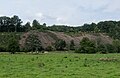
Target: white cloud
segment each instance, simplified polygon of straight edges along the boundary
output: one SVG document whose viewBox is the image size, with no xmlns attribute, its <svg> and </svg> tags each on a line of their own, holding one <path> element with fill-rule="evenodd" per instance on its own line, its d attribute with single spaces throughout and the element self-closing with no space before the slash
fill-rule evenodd
<svg viewBox="0 0 120 78">
<path fill-rule="evenodd" d="M 111 1 L 109 2 L 107 8 L 106 6 L 106 10 L 104 10 L 104 12 L 113 13 L 118 13 L 119 12 L 120 14 L 120 3 L 119 5 L 120 1 L 120 0 L 113 0 L 115 1 Z"/>
<path fill-rule="evenodd" d="M 0 4 L 0 14 L 6 15 L 9 16 L 17 14 L 23 21 L 29 20 L 32 21 L 34 19 L 36 19 L 40 21 L 40 23 L 46 22 L 46 23 L 51 25 L 52 24 L 67 24 L 76 25 L 80 25 L 84 23 L 94 22 L 102 20 L 107 20 L 111 19 L 118 20 L 120 17 L 120 4 L 119 6 L 120 0 L 9 0 L 11 1 L 6 0 L 2 0 Z"/>
<path fill-rule="evenodd" d="M 40 21 L 45 19 L 44 15 L 42 13 L 39 13 L 35 14 L 36 18 L 39 18 Z"/>
<path fill-rule="evenodd" d="M 65 24 L 66 23 L 66 19 L 62 17 L 57 17 L 56 20 L 57 23 L 60 24 Z"/>
</svg>

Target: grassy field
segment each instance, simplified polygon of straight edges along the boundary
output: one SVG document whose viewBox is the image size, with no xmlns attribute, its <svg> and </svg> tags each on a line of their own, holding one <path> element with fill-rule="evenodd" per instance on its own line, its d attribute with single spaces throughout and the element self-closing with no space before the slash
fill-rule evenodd
<svg viewBox="0 0 120 78">
<path fill-rule="evenodd" d="M 120 78 L 120 54 L 83 54 L 65 53 L 50 53 L 46 54 L 33 55 L 29 54 L 17 54 L 13 55 L 7 54 L 0 54 L 0 78 Z"/>
</svg>

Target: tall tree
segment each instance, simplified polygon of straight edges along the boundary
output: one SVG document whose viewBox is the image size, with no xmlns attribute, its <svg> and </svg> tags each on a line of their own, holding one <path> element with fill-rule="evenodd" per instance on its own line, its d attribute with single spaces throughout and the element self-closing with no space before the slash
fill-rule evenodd
<svg viewBox="0 0 120 78">
<path fill-rule="evenodd" d="M 40 24 L 37 20 L 33 20 L 32 27 L 34 29 L 40 29 Z"/>
<path fill-rule="evenodd" d="M 10 18 L 5 16 L 1 17 L 0 18 L 0 30 L 3 32 L 8 32 L 10 28 L 9 29 L 10 22 Z"/>
<path fill-rule="evenodd" d="M 20 18 L 19 20 L 19 17 L 15 15 L 12 17 L 11 18 L 11 26 L 12 24 L 14 26 L 14 30 L 15 32 L 19 32 L 21 28 L 21 24 L 22 22 Z"/>
<path fill-rule="evenodd" d="M 84 37 L 80 42 L 80 47 L 78 52 L 83 53 L 95 53 L 96 51 L 96 47 L 94 42 L 90 40 L 88 39 L 90 38 Z"/>
<path fill-rule="evenodd" d="M 25 31 L 29 31 L 31 28 L 30 22 L 27 22 L 24 26 Z"/>
<path fill-rule="evenodd" d="M 70 50 L 75 50 L 75 47 L 74 40 L 71 40 L 70 43 Z"/>
<path fill-rule="evenodd" d="M 64 50 L 66 46 L 66 42 L 63 40 L 60 39 L 55 42 L 55 46 L 56 50 Z"/>
<path fill-rule="evenodd" d="M 116 39 L 118 40 L 114 40 L 113 43 L 114 48 L 115 46 L 115 51 L 118 53 L 120 53 L 120 40 Z"/>
<path fill-rule="evenodd" d="M 46 27 L 46 23 L 42 23 L 44 24 L 42 25 Z"/>
<path fill-rule="evenodd" d="M 14 37 L 10 38 L 8 46 L 8 51 L 12 54 L 16 53 L 14 52 L 19 52 L 20 50 L 19 44 L 15 37 L 13 36 Z"/>
<path fill-rule="evenodd" d="M 28 51 L 41 51 L 43 49 L 41 43 L 41 41 L 39 40 L 37 35 L 31 34 L 27 37 L 27 38 L 25 42 L 25 49 Z"/>
</svg>

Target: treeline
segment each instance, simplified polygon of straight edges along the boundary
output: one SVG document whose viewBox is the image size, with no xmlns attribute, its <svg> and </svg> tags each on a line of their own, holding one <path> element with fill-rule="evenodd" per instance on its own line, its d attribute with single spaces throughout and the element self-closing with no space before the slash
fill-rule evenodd
<svg viewBox="0 0 120 78">
<path fill-rule="evenodd" d="M 101 33 L 105 33 L 114 39 L 120 39 L 120 34 L 119 36 L 120 32 L 120 21 L 102 21 L 104 22 L 100 22 L 96 24 L 95 23 L 89 24 L 84 24 L 80 29 L 80 31 L 85 32 L 90 32 Z"/>
<path fill-rule="evenodd" d="M 40 25 L 37 25 L 37 28 L 36 25 L 32 24 L 33 27 L 35 27 L 31 29 L 38 29 L 47 30 L 61 32 L 69 33 L 73 32 L 74 33 L 85 32 L 92 33 L 90 32 L 95 33 L 105 33 L 114 39 L 120 39 L 120 34 L 119 36 L 120 32 L 120 21 L 102 21 L 104 22 L 100 22 L 96 24 L 95 23 L 87 24 L 82 25 L 84 26 L 71 27 L 73 26 L 60 25 L 46 26 L 45 22 L 43 25 L 38 24 Z"/>
<path fill-rule="evenodd" d="M 46 51 L 54 51 L 58 50 L 59 51 L 63 51 L 67 50 L 66 47 L 66 42 L 65 41 L 60 39 L 55 42 L 52 46 L 48 46 L 45 48 L 43 48 L 42 44 L 38 36 L 34 34 L 30 33 L 32 34 L 28 35 L 29 36 L 25 39 L 25 43 L 24 46 L 21 45 L 19 41 L 21 37 L 20 37 L 22 33 L 15 33 L 11 32 L 13 33 L 0 33 L 0 38 L 1 36 L 0 41 L 1 39 L 0 46 L 0 52 L 11 52 L 9 53 L 13 54 L 17 52 L 27 52 L 25 53 L 30 52 L 34 52 L 38 53 L 41 52 L 39 53 Z"/>
<path fill-rule="evenodd" d="M 77 51 L 74 52 L 79 53 L 89 53 L 87 54 L 96 53 L 120 53 L 120 40 L 114 40 L 111 45 L 109 42 L 109 44 L 105 44 L 100 42 L 100 41 L 97 42 L 93 41 L 86 37 L 84 37 L 80 42 L 79 48 L 75 50 Z"/>
<path fill-rule="evenodd" d="M 20 20 L 19 17 L 15 15 L 16 16 L 10 17 L 12 18 L 4 16 L 0 17 L 0 32 L 23 32 L 24 31 L 24 27 L 20 24 L 22 24 L 21 18 Z"/>
<path fill-rule="evenodd" d="M 19 46 L 20 35 L 23 33 L 19 33 L 13 32 L 9 33 L 3 32 L 5 33 L 0 33 L 0 52 L 20 52 L 20 47 L 19 49 L 20 45 Z"/>
<path fill-rule="evenodd" d="M 96 24 L 95 23 L 87 24 L 82 25 L 84 26 L 73 27 L 67 26 L 61 25 L 63 26 L 57 25 L 55 25 L 47 27 L 47 29 L 52 31 L 67 32 L 68 33 L 72 32 L 76 33 L 81 32 L 85 32 L 92 33 L 90 32 L 95 33 L 105 33 L 114 39 L 120 39 L 120 34 L 119 36 L 120 32 L 120 21 L 102 21 L 104 22 L 100 22 Z"/>
<path fill-rule="evenodd" d="M 42 25 L 38 22 L 40 21 L 34 20 L 33 21 L 31 25 L 30 22 L 28 22 L 24 25 L 22 25 L 22 21 L 18 16 L 14 15 L 13 17 L 8 17 L 4 16 L 0 17 L 0 32 L 27 32 L 31 30 L 42 30 L 40 31 L 48 30 L 62 32 L 68 32 L 66 33 L 72 32 L 76 33 L 81 32 L 88 32 L 101 33 L 105 33 L 111 37 L 115 39 L 120 39 L 120 21 L 106 21 L 100 22 L 96 24 L 95 23 L 89 24 L 84 24 L 83 26 L 71 27 L 73 26 L 59 25 L 47 26 L 46 23 L 43 23 Z"/>
<path fill-rule="evenodd" d="M 36 20 L 33 20 L 32 25 L 31 27 L 30 22 L 28 22 L 24 25 L 22 25 L 23 22 L 18 16 L 14 15 L 13 17 L 9 17 L 5 16 L 0 17 L 0 32 L 26 32 L 31 30 L 40 29 L 44 28 L 42 29 L 46 28 L 46 24 L 44 23 L 43 25 L 39 25 L 41 24 Z"/>
<path fill-rule="evenodd" d="M 0 45 L 0 52 L 9 52 L 13 54 L 16 52 L 34 52 L 38 53 L 41 52 L 39 53 L 46 51 L 75 51 L 77 53 L 90 53 L 88 54 L 95 53 L 120 53 L 120 40 L 116 39 L 115 41 L 114 39 L 112 43 L 108 43 L 106 44 L 101 41 L 97 40 L 99 41 L 95 41 L 88 39 L 90 38 L 84 37 L 79 43 L 79 47 L 76 47 L 74 41 L 75 40 L 71 40 L 69 46 L 68 43 L 67 45 L 65 41 L 61 39 L 57 39 L 55 43 L 53 45 L 49 46 L 48 46 L 45 48 L 43 48 L 42 44 L 39 38 L 36 34 L 32 34 L 31 32 L 30 36 L 29 34 L 26 40 L 25 39 L 25 43 L 24 46 L 21 46 L 19 42 L 21 33 L 4 33 L 0 34 L 0 36 L 1 37 L 0 40 L 1 40 Z"/>
<path fill-rule="evenodd" d="M 49 26 L 48 27 L 46 23 L 40 24 L 39 21 L 35 20 L 34 19 L 31 25 L 30 21 L 23 25 L 22 22 L 22 21 L 18 16 L 14 15 L 13 17 L 8 17 L 4 16 L 0 17 L 0 32 L 3 32 L 1 33 L 0 34 L 0 41 L 1 39 L 0 46 L 0 51 L 3 52 L 12 52 L 10 53 L 19 52 L 28 52 L 32 51 L 33 52 L 35 51 L 40 52 L 45 50 L 46 51 L 50 51 L 57 50 L 61 51 L 68 50 L 72 50 L 78 53 L 120 53 L 120 21 L 105 21 L 97 23 L 98 24 L 93 23 L 89 24 L 85 24 L 82 26 L 74 27 L 62 25 L 57 25 Z M 45 48 L 43 48 L 41 42 L 37 36 L 33 34 L 29 35 L 25 42 L 25 46 L 21 48 L 21 47 L 19 43 L 20 37 L 20 32 L 27 32 L 33 30 L 45 31 L 47 30 L 59 32 L 72 33 L 70 32 L 77 33 L 81 32 L 94 33 L 105 33 L 114 39 L 112 44 L 103 44 L 98 41 L 98 42 L 91 41 L 89 38 L 83 38 L 80 42 L 79 48 L 76 48 L 73 40 L 70 41 L 70 44 L 68 49 L 66 45 L 67 45 L 65 41 L 60 39 L 56 40 L 56 42 L 52 45 L 54 46 L 49 46 Z"/>
</svg>

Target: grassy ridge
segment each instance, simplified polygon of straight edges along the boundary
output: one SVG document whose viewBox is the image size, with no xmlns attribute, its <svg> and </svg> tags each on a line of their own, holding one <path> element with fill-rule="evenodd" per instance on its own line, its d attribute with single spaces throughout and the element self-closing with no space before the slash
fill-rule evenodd
<svg viewBox="0 0 120 78">
<path fill-rule="evenodd" d="M 108 55 L 102 54 L 93 54 L 87 55 L 89 54 L 85 54 L 63 53 L 51 53 L 49 54 L 31 55 L 23 54 L 19 55 L 19 54 L 14 55 L 4 54 L 0 54 L 0 78 L 119 78 L 120 74 L 119 71 L 120 73 L 120 55 L 118 54 L 106 54 Z"/>
</svg>

